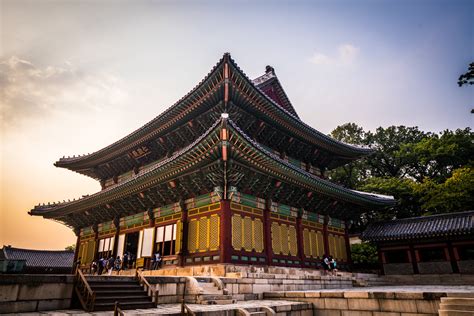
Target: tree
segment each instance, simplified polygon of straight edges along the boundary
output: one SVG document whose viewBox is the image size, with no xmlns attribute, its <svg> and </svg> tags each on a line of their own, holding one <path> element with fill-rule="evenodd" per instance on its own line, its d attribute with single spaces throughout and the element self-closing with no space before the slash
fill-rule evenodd
<svg viewBox="0 0 474 316">
<path fill-rule="evenodd" d="M 468 71 L 460 76 L 458 79 L 458 84 L 460 87 L 464 85 L 473 85 L 474 83 L 474 62 L 469 64 Z"/>
<path fill-rule="evenodd" d="M 74 244 L 72 245 L 70 245 L 66 247 L 65 248 L 66 251 L 75 251 L 76 245 Z"/>
<path fill-rule="evenodd" d="M 351 258 L 354 264 L 365 265 L 372 265 L 378 263 L 378 255 L 376 246 L 372 244 L 363 242 L 364 243 L 355 244 L 351 245 Z"/>
</svg>

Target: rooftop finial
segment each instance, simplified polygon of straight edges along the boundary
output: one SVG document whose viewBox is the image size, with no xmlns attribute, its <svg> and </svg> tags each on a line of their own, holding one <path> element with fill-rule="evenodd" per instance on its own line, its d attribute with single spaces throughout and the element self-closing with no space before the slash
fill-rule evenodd
<svg viewBox="0 0 474 316">
<path fill-rule="evenodd" d="M 266 68 L 265 72 L 268 73 L 273 73 L 273 75 L 275 71 L 273 67 L 269 65 L 267 65 Z"/>
</svg>

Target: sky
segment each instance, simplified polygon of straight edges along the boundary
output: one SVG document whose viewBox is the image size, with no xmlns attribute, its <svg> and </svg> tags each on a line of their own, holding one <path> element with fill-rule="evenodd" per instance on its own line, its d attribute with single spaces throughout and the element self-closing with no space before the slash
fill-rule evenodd
<svg viewBox="0 0 474 316">
<path fill-rule="evenodd" d="M 457 79 L 474 59 L 474 1 L 365 0 L 357 1 L 234 1 L 48 1 L 0 0 L 0 244 L 36 249 L 61 249 L 76 242 L 76 238 L 70 229 L 56 222 L 26 214 L 35 204 L 75 198 L 101 190 L 99 184 L 90 178 L 52 165 L 59 157 L 93 152 L 125 136 L 162 112 L 194 87 L 227 51 L 250 78 L 263 74 L 266 65 L 272 65 L 300 117 L 311 126 L 325 133 L 344 123 L 354 122 L 367 130 L 394 125 L 417 126 L 422 130 L 437 132 L 447 129 L 474 127 L 474 116 L 469 113 L 474 106 L 474 87 L 457 87 Z"/>
</svg>

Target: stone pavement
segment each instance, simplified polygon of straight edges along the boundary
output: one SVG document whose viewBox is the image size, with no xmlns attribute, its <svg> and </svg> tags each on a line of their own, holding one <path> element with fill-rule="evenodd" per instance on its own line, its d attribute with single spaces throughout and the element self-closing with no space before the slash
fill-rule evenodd
<svg viewBox="0 0 474 316">
<path fill-rule="evenodd" d="M 256 309 L 265 306 L 272 308 L 278 313 L 279 312 L 294 310 L 311 309 L 311 304 L 301 302 L 280 300 L 257 300 L 253 301 L 244 301 L 226 305 L 211 305 L 187 304 L 187 306 L 191 308 L 192 311 L 197 313 L 204 312 L 204 313 L 209 312 L 216 315 L 219 313 L 225 315 L 226 313 L 238 308 L 249 309 Z M 180 315 L 181 308 L 181 304 L 160 304 L 157 308 L 147 309 L 127 310 L 123 311 L 125 315 Z M 36 315 L 41 316 L 47 315 L 62 316 L 87 316 L 91 315 L 106 316 L 112 316 L 114 312 L 97 312 L 87 313 L 81 310 L 60 310 L 56 311 L 48 311 L 32 313 L 9 314 L 12 315 L 19 315 L 32 316 Z M 312 311 L 308 314 L 312 316 Z"/>
</svg>

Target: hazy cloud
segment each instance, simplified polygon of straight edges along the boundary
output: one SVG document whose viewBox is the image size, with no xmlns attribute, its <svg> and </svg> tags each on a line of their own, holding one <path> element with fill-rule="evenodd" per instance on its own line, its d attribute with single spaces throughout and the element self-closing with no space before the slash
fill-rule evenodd
<svg viewBox="0 0 474 316">
<path fill-rule="evenodd" d="M 9 59 L 0 61 L 0 120 L 7 126 L 14 125 L 23 119 L 46 117 L 58 111 L 64 112 L 87 110 L 99 111 L 103 109 L 123 102 L 126 96 L 121 88 L 122 84 L 118 78 L 106 73 L 98 73 L 86 74 L 78 70 L 69 62 L 65 62 L 60 66 L 37 67 L 31 62 L 12 55 Z"/>
<path fill-rule="evenodd" d="M 316 65 L 348 65 L 353 64 L 359 53 L 359 49 L 351 44 L 343 44 L 338 47 L 337 52 L 335 56 L 331 56 L 321 53 L 317 52 L 313 54 L 313 56 L 308 61 Z"/>
</svg>

